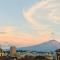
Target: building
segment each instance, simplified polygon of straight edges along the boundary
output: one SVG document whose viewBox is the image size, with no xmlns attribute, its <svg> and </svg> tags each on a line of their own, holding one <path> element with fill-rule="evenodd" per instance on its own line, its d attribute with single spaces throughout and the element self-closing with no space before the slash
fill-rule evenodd
<svg viewBox="0 0 60 60">
<path fill-rule="evenodd" d="M 52 54 L 48 54 L 50 55 L 47 55 L 44 57 L 48 60 L 53 60 L 54 59 Z"/>
<path fill-rule="evenodd" d="M 57 49 L 56 52 L 56 60 L 60 60 L 60 49 Z"/>
<path fill-rule="evenodd" d="M 12 57 L 16 57 L 16 47 L 15 46 L 11 46 L 10 49 L 10 56 Z"/>
<path fill-rule="evenodd" d="M 0 48 L 0 56 L 5 56 L 5 54 L 3 50 L 3 49 Z"/>
</svg>

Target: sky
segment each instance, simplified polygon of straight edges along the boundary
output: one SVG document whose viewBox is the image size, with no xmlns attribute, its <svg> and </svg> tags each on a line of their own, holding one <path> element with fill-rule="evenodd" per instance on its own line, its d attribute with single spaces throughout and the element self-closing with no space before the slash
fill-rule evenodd
<svg viewBox="0 0 60 60">
<path fill-rule="evenodd" d="M 60 42 L 60 0 L 0 0 L 0 45 L 3 45 L 4 47 L 10 45 L 23 46 L 27 46 L 37 44 L 42 43 L 46 41 L 48 41 L 54 39 Z"/>
</svg>

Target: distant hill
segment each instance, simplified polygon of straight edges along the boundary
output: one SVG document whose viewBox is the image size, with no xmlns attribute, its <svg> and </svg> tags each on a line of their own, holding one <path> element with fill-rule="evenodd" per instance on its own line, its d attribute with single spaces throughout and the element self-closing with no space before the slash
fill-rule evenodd
<svg viewBox="0 0 60 60">
<path fill-rule="evenodd" d="M 55 51 L 55 50 L 60 48 L 60 43 L 58 41 L 54 40 L 50 40 L 46 42 L 44 42 L 44 43 L 32 46 L 25 47 L 19 48 L 16 49 L 19 50 L 25 50 L 36 51 L 40 51 L 44 52 Z"/>
</svg>

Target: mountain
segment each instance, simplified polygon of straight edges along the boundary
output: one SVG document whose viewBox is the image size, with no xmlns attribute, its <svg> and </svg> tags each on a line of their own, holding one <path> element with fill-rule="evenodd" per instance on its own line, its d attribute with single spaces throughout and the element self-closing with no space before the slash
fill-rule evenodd
<svg viewBox="0 0 60 60">
<path fill-rule="evenodd" d="M 50 51 L 55 51 L 55 50 L 60 48 L 60 43 L 58 41 L 54 40 L 49 40 L 51 41 L 44 42 L 44 43 L 32 46 L 24 47 L 19 48 L 16 50 L 24 50 L 37 51 L 47 52 Z"/>
</svg>

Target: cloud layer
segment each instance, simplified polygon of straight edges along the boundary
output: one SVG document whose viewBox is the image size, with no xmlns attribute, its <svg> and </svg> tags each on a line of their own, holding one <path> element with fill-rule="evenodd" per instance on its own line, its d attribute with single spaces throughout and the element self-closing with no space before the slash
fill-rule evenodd
<svg viewBox="0 0 60 60">
<path fill-rule="evenodd" d="M 31 8 L 25 11 L 23 11 L 23 14 L 26 19 L 29 23 L 31 23 L 32 26 L 35 26 L 33 28 L 36 29 L 36 32 L 34 34 L 35 34 L 41 37 L 43 35 L 46 34 L 46 35 L 49 35 L 49 37 L 52 35 L 52 32 L 54 32 L 53 28 L 51 26 L 53 26 L 53 24 L 56 25 L 56 24 L 59 25 L 60 24 L 60 12 L 59 11 L 60 10 L 60 7 L 59 6 L 60 6 L 60 1 L 59 0 L 41 0 L 40 2 L 38 2 L 31 7 Z M 49 25 L 43 24 L 41 22 L 43 20 L 44 21 L 46 20 L 46 23 Z M 36 14 L 36 12 L 38 12 L 38 9 L 40 13 Z M 37 19 L 34 18 L 37 16 Z M 54 23 L 51 25 L 51 23 Z M 37 21 L 39 20 L 40 22 Z M 38 16 L 40 17 L 38 18 Z M 46 11 L 46 12 L 43 12 Z M 35 15 L 37 15 L 35 16 Z M 45 18 L 43 19 L 43 18 Z M 50 23 L 50 22 L 52 22 Z M 48 22 L 48 23 L 47 23 Z M 57 26 L 58 27 L 58 26 Z M 50 27 L 50 28 L 49 27 Z M 55 32 L 56 33 L 56 32 Z"/>
</svg>

